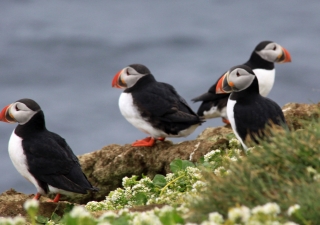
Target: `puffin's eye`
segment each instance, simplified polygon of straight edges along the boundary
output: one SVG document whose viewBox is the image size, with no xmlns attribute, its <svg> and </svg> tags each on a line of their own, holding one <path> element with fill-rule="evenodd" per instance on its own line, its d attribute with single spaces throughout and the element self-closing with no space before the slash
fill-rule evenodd
<svg viewBox="0 0 320 225">
<path fill-rule="evenodd" d="M 17 105 L 15 107 L 16 111 L 20 111 L 20 110 Z"/>
<path fill-rule="evenodd" d="M 274 52 L 277 48 L 275 45 L 273 48 Z"/>
<path fill-rule="evenodd" d="M 127 68 L 126 73 L 128 75 L 130 75 L 128 70 Z"/>
<path fill-rule="evenodd" d="M 240 75 L 238 71 L 237 72 L 236 74 L 238 78 Z"/>
</svg>

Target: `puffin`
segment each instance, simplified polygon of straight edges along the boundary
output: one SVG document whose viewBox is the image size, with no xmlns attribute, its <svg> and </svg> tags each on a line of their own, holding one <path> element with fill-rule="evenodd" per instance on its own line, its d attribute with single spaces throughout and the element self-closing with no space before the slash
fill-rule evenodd
<svg viewBox="0 0 320 225">
<path fill-rule="evenodd" d="M 267 138 L 267 134 L 264 129 L 268 126 L 279 126 L 284 128 L 287 127 L 283 112 L 279 105 L 271 99 L 262 96 L 259 91 L 259 86 L 258 79 L 253 70 L 249 66 L 243 65 L 239 65 L 233 67 L 222 76 L 218 81 L 216 87 L 216 94 L 223 94 L 230 93 L 227 105 L 227 115 L 233 131 L 235 135 L 242 145 L 245 151 L 247 150 L 246 139 L 249 138 L 258 144 L 260 139 Z"/>
<path fill-rule="evenodd" d="M 82 171 L 79 161 L 65 140 L 61 136 L 46 129 L 44 114 L 39 105 L 32 99 L 25 98 L 17 101 L 4 107 L 0 114 L 0 121 L 10 123 L 18 123 L 11 136 L 8 145 L 9 155 L 13 164 L 20 174 L 35 186 L 38 192 L 33 199 L 39 200 L 41 196 L 50 193 L 56 193 L 53 203 L 60 201 L 60 194 L 71 195 L 75 193 L 85 194 L 89 191 L 98 191 L 98 188 L 92 186 Z"/>
<path fill-rule="evenodd" d="M 275 78 L 275 68 L 274 63 L 286 63 L 291 62 L 291 56 L 289 52 L 283 47 L 275 42 L 269 41 L 262 41 L 256 46 L 247 62 L 243 64 L 250 67 L 254 72 L 258 80 L 259 84 L 259 90 L 261 95 L 265 97 L 269 94 L 273 86 Z M 209 119 L 218 117 L 222 117 L 222 121 L 227 124 L 229 124 L 229 119 L 228 121 L 226 107 L 229 95 L 229 93 L 223 94 L 217 94 L 215 90 L 218 82 L 214 83 L 207 92 L 197 97 L 192 99 L 193 102 L 202 102 L 197 112 L 198 115 L 206 119 Z M 218 80 L 221 79 L 222 75 Z"/>
<path fill-rule="evenodd" d="M 185 100 L 185 99 L 180 96 L 172 85 L 162 82 L 158 82 L 147 67 L 141 64 L 132 64 L 117 72 L 112 81 L 112 87 L 117 88 L 124 89 L 119 98 L 119 106 L 121 114 L 125 117 L 125 119 L 135 127 L 148 135 L 148 137 L 134 142 L 131 146 L 148 147 L 154 146 L 157 140 L 164 141 L 166 137 L 184 137 L 190 134 L 200 125 L 204 122 L 189 106 Z"/>
</svg>

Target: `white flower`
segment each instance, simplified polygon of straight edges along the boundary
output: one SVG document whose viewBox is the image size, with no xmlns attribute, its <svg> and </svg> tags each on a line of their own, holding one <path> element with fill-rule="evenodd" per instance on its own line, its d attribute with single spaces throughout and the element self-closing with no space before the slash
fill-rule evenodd
<svg viewBox="0 0 320 225">
<path fill-rule="evenodd" d="M 307 172 L 317 174 L 317 171 L 312 167 L 310 166 L 306 168 L 307 170 Z"/>
<path fill-rule="evenodd" d="M 26 220 L 22 217 L 20 216 L 18 216 L 13 218 L 9 217 L 0 217 L 0 224 L 13 225 L 22 225 L 26 224 Z"/>
<path fill-rule="evenodd" d="M 214 170 L 215 175 L 220 176 L 221 176 L 221 172 L 226 171 L 226 169 L 222 166 L 219 167 Z"/>
<path fill-rule="evenodd" d="M 239 219 L 244 223 L 248 221 L 250 217 L 250 210 L 249 208 L 245 206 L 243 206 L 239 207 L 230 209 L 228 213 L 228 217 L 231 221 L 235 222 Z"/>
<path fill-rule="evenodd" d="M 238 159 L 234 156 L 229 158 L 231 159 L 229 160 L 233 161 L 237 161 Z"/>
<path fill-rule="evenodd" d="M 315 174 L 313 177 L 313 178 L 315 181 L 319 181 L 320 179 L 320 174 Z"/>
<path fill-rule="evenodd" d="M 117 218 L 118 216 L 115 212 L 111 211 L 108 211 L 104 213 L 99 217 L 99 220 L 103 220 L 109 218 Z"/>
<path fill-rule="evenodd" d="M 200 190 L 204 187 L 206 187 L 207 183 L 206 183 L 202 181 L 196 181 L 192 186 L 193 189 L 195 189 L 195 191 Z"/>
<path fill-rule="evenodd" d="M 216 154 L 218 154 L 222 151 L 218 149 L 214 150 L 213 150 L 204 155 L 204 160 L 205 162 L 209 162 L 212 157 Z"/>
<path fill-rule="evenodd" d="M 281 210 L 280 211 L 280 207 L 275 203 L 266 203 L 265 205 L 261 206 L 257 206 L 254 208 L 253 208 L 251 212 L 254 214 L 262 213 L 263 214 L 267 214 L 265 215 L 271 214 L 276 215 L 274 214 L 279 214 Z"/>
<path fill-rule="evenodd" d="M 229 141 L 229 145 L 232 147 L 239 147 L 240 145 L 240 143 L 238 139 L 237 138 L 233 138 Z"/>
<path fill-rule="evenodd" d="M 220 213 L 214 212 L 212 213 L 210 213 L 209 216 L 209 221 L 212 222 L 219 223 L 223 223 L 224 221 L 222 215 L 218 214 Z"/>
<path fill-rule="evenodd" d="M 289 216 L 290 216 L 298 210 L 300 209 L 300 205 L 296 204 L 294 205 L 289 207 L 287 213 Z"/>
<path fill-rule="evenodd" d="M 276 203 L 267 203 L 263 206 L 265 213 L 266 214 L 279 214 L 281 211 L 279 205 Z"/>
<path fill-rule="evenodd" d="M 80 206 L 74 206 L 71 212 L 70 211 L 70 216 L 74 218 L 81 218 L 90 217 L 90 213 L 87 211 L 86 211 L 84 207 Z"/>
<path fill-rule="evenodd" d="M 36 210 L 39 206 L 39 201 L 35 199 L 28 199 L 24 204 L 24 209 L 27 210 L 30 208 L 36 208 Z"/>
<path fill-rule="evenodd" d="M 151 211 L 147 212 L 144 212 L 137 214 L 134 218 L 132 222 L 132 225 L 151 225 L 149 224 L 156 225 L 162 225 L 162 224 L 158 217 Z"/>
</svg>

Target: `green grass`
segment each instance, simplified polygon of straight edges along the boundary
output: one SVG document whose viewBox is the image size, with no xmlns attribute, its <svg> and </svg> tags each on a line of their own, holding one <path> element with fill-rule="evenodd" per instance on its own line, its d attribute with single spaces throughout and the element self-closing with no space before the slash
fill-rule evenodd
<svg viewBox="0 0 320 225">
<path fill-rule="evenodd" d="M 305 122 L 305 128 L 294 132 L 278 132 L 274 133 L 274 137 L 269 143 L 263 142 L 260 147 L 256 147 L 245 157 L 230 165 L 229 169 L 231 173 L 227 176 L 221 177 L 215 175 L 210 171 L 204 171 L 204 178 L 209 181 L 208 188 L 200 194 L 201 198 L 196 200 L 190 204 L 192 211 L 191 221 L 201 221 L 211 212 L 218 212 L 226 217 L 229 209 L 237 205 L 244 205 L 250 208 L 270 202 L 274 202 L 278 203 L 282 211 L 281 217 L 287 218 L 285 211 L 292 205 L 297 204 L 301 204 L 301 212 L 304 216 L 304 219 L 294 218 L 294 221 L 303 224 L 320 224 L 320 201 L 318 201 L 320 194 L 320 125 L 317 121 Z"/>
</svg>

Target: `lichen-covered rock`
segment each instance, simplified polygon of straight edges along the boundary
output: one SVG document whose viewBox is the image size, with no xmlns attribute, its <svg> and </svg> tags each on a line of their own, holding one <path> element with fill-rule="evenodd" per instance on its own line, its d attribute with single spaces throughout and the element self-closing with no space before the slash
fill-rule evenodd
<svg viewBox="0 0 320 225">
<path fill-rule="evenodd" d="M 228 147 L 228 141 L 226 137 L 233 132 L 229 125 L 224 127 L 208 128 L 201 133 L 196 140 L 186 141 L 176 144 L 169 141 L 162 142 L 158 141 L 154 147 L 133 147 L 129 144 L 123 145 L 112 144 L 104 147 L 100 150 L 80 156 L 79 157 L 83 170 L 93 185 L 100 188 L 99 193 L 90 193 L 86 195 L 76 195 L 72 197 L 68 197 L 65 199 L 73 202 L 84 203 L 90 200 L 103 200 L 109 192 L 121 186 L 122 178 L 126 176 L 139 175 L 145 175 L 153 178 L 155 174 L 165 174 L 170 172 L 169 167 L 170 163 L 175 159 L 187 159 L 195 162 L 207 153 L 213 149 L 223 149 Z M 283 108 L 284 114 L 289 127 L 293 130 L 299 129 L 303 127 L 303 123 L 300 119 L 309 120 L 314 117 L 319 117 L 320 103 L 316 104 L 308 104 L 288 103 Z"/>
<path fill-rule="evenodd" d="M 24 208 L 23 209 L 23 205 L 27 199 L 30 199 L 34 197 L 34 194 L 28 195 L 18 192 L 13 189 L 11 189 L 7 191 L 0 194 L 0 217 L 14 217 L 19 215 L 22 216 L 26 216 L 26 212 Z M 54 203 L 49 201 L 51 200 L 45 197 L 41 197 L 40 202 L 39 210 L 37 215 L 39 215 L 50 218 L 54 211 L 57 215 L 62 216 L 65 208 L 65 206 L 70 203 L 64 202 Z"/>
<path fill-rule="evenodd" d="M 165 174 L 170 172 L 170 163 L 175 159 L 187 159 L 195 162 L 212 149 L 222 148 L 229 142 L 224 138 L 226 134 L 233 132 L 228 128 L 221 128 L 219 127 L 202 134 L 195 140 L 182 142 L 174 145 L 171 141 L 157 142 L 155 146 L 151 147 L 133 147 L 129 144 L 123 145 L 118 145 L 114 144 L 103 147 L 101 150 L 79 156 L 79 159 L 83 170 L 92 184 L 101 190 L 97 193 L 90 193 L 86 195 L 76 195 L 72 197 L 67 197 L 66 199 L 74 202 L 83 203 L 92 200 L 103 200 L 108 193 L 118 187 L 121 187 L 122 178 L 126 176 L 139 175 L 145 175 L 152 178 L 157 174 Z M 218 133 L 215 129 L 219 129 Z"/>
<path fill-rule="evenodd" d="M 290 129 L 296 130 L 304 127 L 303 123 L 305 122 L 303 121 L 310 121 L 310 120 L 319 118 L 320 110 L 320 102 L 316 104 L 291 103 L 288 103 L 282 107 L 286 120 L 287 123 Z"/>
</svg>

